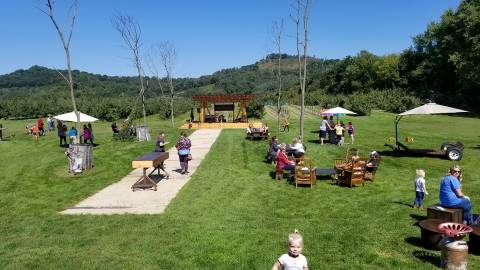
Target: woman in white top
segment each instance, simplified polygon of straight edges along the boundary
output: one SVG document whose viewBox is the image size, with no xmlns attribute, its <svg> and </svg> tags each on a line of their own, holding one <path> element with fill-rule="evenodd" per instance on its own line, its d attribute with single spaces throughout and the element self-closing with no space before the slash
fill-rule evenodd
<svg viewBox="0 0 480 270">
<path fill-rule="evenodd" d="M 304 156 L 305 152 L 305 148 L 300 139 L 294 138 L 289 148 L 289 152 L 292 153 L 295 158 L 299 158 Z"/>
</svg>

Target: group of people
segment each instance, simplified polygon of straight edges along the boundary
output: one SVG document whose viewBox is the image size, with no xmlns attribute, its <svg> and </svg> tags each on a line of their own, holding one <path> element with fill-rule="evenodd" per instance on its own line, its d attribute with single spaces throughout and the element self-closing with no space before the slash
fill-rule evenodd
<svg viewBox="0 0 480 270">
<path fill-rule="evenodd" d="M 333 119 L 333 115 L 328 118 L 325 115 L 320 126 L 320 131 L 319 135 L 320 143 L 322 145 L 326 142 L 332 144 L 341 145 L 345 143 L 345 134 L 347 131 L 350 138 L 350 143 L 354 145 L 355 129 L 353 125 L 352 122 L 348 122 L 348 126 L 345 126 L 344 122 L 340 121 L 336 123 Z"/>
<path fill-rule="evenodd" d="M 181 170 L 180 171 L 181 174 L 189 174 L 188 167 L 188 163 L 192 158 L 190 150 L 192 145 L 190 140 L 185 132 L 181 132 L 181 134 L 175 145 L 179 158 Z M 155 152 L 165 152 L 165 145 L 167 144 L 166 140 L 166 136 L 164 132 L 160 131 L 156 138 L 155 148 Z"/>
<path fill-rule="evenodd" d="M 78 132 L 74 125 L 69 130 L 65 123 L 61 120 L 57 120 L 57 134 L 59 138 L 59 145 L 62 147 L 79 143 L 89 143 L 94 146 L 94 137 L 93 128 L 91 123 L 85 124 L 83 125 L 83 129 L 80 137 L 80 141 L 77 143 L 77 138 Z M 69 139 L 68 145 L 67 143 L 67 134 Z"/>
<path fill-rule="evenodd" d="M 255 128 L 252 123 L 249 123 L 247 128 L 246 131 L 247 135 L 251 135 L 256 132 L 258 132 L 262 135 L 268 135 L 269 133 L 269 128 L 267 124 L 263 122 L 260 128 Z"/>
<path fill-rule="evenodd" d="M 462 188 L 462 172 L 459 165 L 453 165 L 449 170 L 448 174 L 441 180 L 440 185 L 439 198 L 441 206 L 449 208 L 457 208 L 463 210 L 463 223 L 468 225 L 480 223 L 480 217 L 475 220 L 473 219 L 472 210 L 472 204 L 470 198 L 463 193 Z M 413 205 L 414 208 L 423 208 L 423 202 L 424 198 L 428 193 L 426 188 L 425 171 L 421 169 L 416 169 L 416 177 L 414 182 L 415 192 L 415 199 Z"/>
<path fill-rule="evenodd" d="M 270 142 L 268 152 L 266 157 L 268 162 L 276 161 L 277 170 L 289 170 L 292 176 L 294 174 L 295 166 L 294 158 L 300 158 L 305 155 L 306 147 L 302 142 L 300 138 L 294 138 L 291 144 L 279 143 L 277 136 L 273 136 Z M 292 157 L 289 159 L 288 157 Z"/>
</svg>

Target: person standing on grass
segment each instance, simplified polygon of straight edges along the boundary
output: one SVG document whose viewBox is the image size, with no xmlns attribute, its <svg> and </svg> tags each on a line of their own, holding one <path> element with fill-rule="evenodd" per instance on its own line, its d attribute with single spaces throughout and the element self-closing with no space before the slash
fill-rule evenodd
<svg viewBox="0 0 480 270">
<path fill-rule="evenodd" d="M 425 176 L 425 171 L 421 169 L 417 169 L 416 172 L 416 178 L 414 182 L 416 196 L 413 204 L 413 208 L 419 208 L 423 210 L 423 200 L 425 195 L 429 195 L 426 189 Z"/>
<path fill-rule="evenodd" d="M 289 124 L 288 117 L 286 116 L 284 116 L 282 124 L 284 133 L 286 129 L 288 132 L 289 130 Z"/>
<path fill-rule="evenodd" d="M 72 126 L 68 133 L 69 137 L 69 141 L 70 145 L 76 144 L 76 140 L 77 132 L 76 128 Z"/>
<path fill-rule="evenodd" d="M 37 120 L 37 125 L 39 132 L 39 136 L 44 136 L 44 124 L 41 114 Z"/>
<path fill-rule="evenodd" d="M 67 145 L 66 137 L 66 133 L 63 122 L 59 120 L 57 120 L 57 134 L 59 138 L 60 142 L 60 146 L 63 147 L 66 145 Z"/>
<path fill-rule="evenodd" d="M 320 144 L 323 145 L 324 143 L 324 141 L 327 137 L 327 131 L 331 129 L 330 128 L 329 121 L 327 120 L 327 116 L 324 116 L 324 117 L 321 123 L 320 128 L 320 132 L 319 136 L 320 138 Z"/>
<path fill-rule="evenodd" d="M 50 114 L 49 113 L 47 120 L 47 127 L 49 132 L 53 131 L 55 127 L 54 121 Z"/>
<path fill-rule="evenodd" d="M 342 139 L 344 128 L 339 121 L 335 126 L 335 128 L 336 140 L 335 140 L 337 145 L 340 146 L 342 145 Z"/>
<path fill-rule="evenodd" d="M 335 128 L 336 124 L 333 118 L 333 116 L 330 116 L 329 119 L 329 124 L 330 128 L 329 133 L 329 143 L 333 145 L 334 144 L 336 144 L 336 132 Z"/>
<path fill-rule="evenodd" d="M 351 141 L 351 144 L 354 144 L 355 130 L 353 125 L 352 122 L 348 122 L 348 133 L 350 137 Z"/>
<path fill-rule="evenodd" d="M 188 174 L 188 164 L 190 152 L 191 145 L 191 141 L 187 136 L 185 132 L 182 132 L 180 137 L 177 142 L 175 146 L 178 151 L 181 169 L 181 174 Z"/>
<path fill-rule="evenodd" d="M 92 123 L 88 123 L 87 126 L 90 132 L 90 136 L 91 144 L 93 145 L 95 144 L 94 139 L 95 139 L 92 125 L 90 124 Z"/>
<path fill-rule="evenodd" d="M 300 253 L 303 251 L 303 238 L 295 228 L 294 233 L 288 235 L 288 253 L 281 255 L 277 260 L 273 266 L 271 270 L 277 270 L 281 269 L 288 270 L 308 270 L 308 265 L 306 257 Z"/>
<path fill-rule="evenodd" d="M 91 136 L 91 132 L 89 128 L 88 129 L 87 125 L 83 125 L 83 135 L 84 143 L 88 143 L 90 140 L 90 144 L 94 145 L 93 144 L 93 142 Z"/>
<path fill-rule="evenodd" d="M 472 205 L 469 197 L 465 195 L 462 191 L 461 187 L 462 175 L 460 166 L 454 164 L 449 170 L 449 174 L 441 180 L 439 196 L 440 202 L 443 207 L 463 209 L 463 223 L 469 225 L 473 223 L 472 210 Z"/>
<path fill-rule="evenodd" d="M 34 141 L 38 141 L 39 139 L 39 127 L 38 129 L 37 125 L 34 124 L 32 128 L 32 132 L 33 138 Z"/>
</svg>

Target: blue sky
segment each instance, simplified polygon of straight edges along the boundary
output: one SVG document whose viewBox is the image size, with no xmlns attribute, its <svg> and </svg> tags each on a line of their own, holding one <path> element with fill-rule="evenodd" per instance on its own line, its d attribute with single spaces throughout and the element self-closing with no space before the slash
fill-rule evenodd
<svg viewBox="0 0 480 270">
<path fill-rule="evenodd" d="M 210 74 L 221 69 L 251 64 L 275 50 L 272 40 L 272 22 L 283 18 L 285 26 L 282 44 L 284 53 L 295 54 L 295 33 L 293 21 L 288 17 L 292 12 L 290 0 L 86 0 L 79 0 L 78 16 L 71 44 L 73 68 L 93 73 L 112 75 L 135 75 L 135 69 L 130 59 L 130 52 L 124 48 L 122 40 L 110 22 L 113 15 L 119 12 L 131 15 L 139 22 L 142 30 L 143 49 L 148 49 L 152 44 L 167 41 L 175 45 L 177 56 L 174 72 L 174 77 L 196 77 Z M 449 8 L 455 9 L 461 0 L 339 0 L 331 1 L 315 0 L 311 11 L 309 27 L 309 55 L 325 58 L 343 58 L 349 55 L 355 55 L 361 50 L 367 50 L 378 55 L 398 53 L 412 45 L 412 37 L 424 31 L 430 22 L 439 21 L 442 14 Z M 0 74 L 6 74 L 18 69 L 26 69 L 34 64 L 53 68 L 65 68 L 65 58 L 60 42 L 51 22 L 38 8 L 44 5 L 45 0 L 17 0 L 13 1 L 2 1 L 0 8 Z M 57 0 L 59 20 L 63 22 L 65 0 Z"/>
</svg>

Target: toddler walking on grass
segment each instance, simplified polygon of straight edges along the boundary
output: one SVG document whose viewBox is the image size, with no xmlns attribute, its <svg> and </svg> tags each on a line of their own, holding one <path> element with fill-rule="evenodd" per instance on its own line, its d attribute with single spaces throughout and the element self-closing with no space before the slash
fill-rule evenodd
<svg viewBox="0 0 480 270">
<path fill-rule="evenodd" d="M 425 176 L 425 171 L 421 169 L 417 169 L 416 172 L 416 176 L 415 181 L 414 183 L 416 196 L 414 201 L 413 208 L 418 208 L 423 209 L 423 200 L 425 195 L 429 195 L 426 189 Z"/>
<path fill-rule="evenodd" d="M 291 270 L 295 269 L 308 270 L 307 260 L 306 257 L 301 254 L 303 247 L 303 237 L 299 234 L 298 230 L 295 229 L 294 233 L 288 235 L 288 253 L 280 256 L 273 266 L 271 270 L 277 270 L 281 269 L 286 270 Z"/>
</svg>

